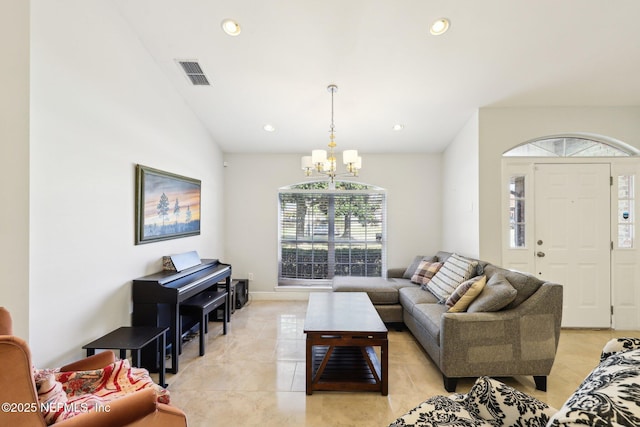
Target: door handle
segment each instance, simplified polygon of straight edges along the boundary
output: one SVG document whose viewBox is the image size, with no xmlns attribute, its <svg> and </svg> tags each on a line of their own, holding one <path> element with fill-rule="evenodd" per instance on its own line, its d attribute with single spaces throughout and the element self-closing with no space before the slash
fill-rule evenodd
<svg viewBox="0 0 640 427">
<path fill-rule="evenodd" d="M 545 256 L 545 253 L 541 251 L 538 251 L 536 254 L 537 257 L 541 257 L 541 258 Z"/>
</svg>

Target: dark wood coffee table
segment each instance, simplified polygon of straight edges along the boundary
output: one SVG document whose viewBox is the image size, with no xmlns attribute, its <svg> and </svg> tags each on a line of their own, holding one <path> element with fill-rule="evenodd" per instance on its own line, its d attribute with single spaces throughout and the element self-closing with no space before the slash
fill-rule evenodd
<svg viewBox="0 0 640 427">
<path fill-rule="evenodd" d="M 307 335 L 306 344 L 306 394 L 311 395 L 314 390 L 361 391 L 380 391 L 382 395 L 388 395 L 388 331 L 366 293 L 362 292 L 322 292 L 324 293 L 310 293 L 304 331 Z M 381 347 L 379 360 L 373 347 Z"/>
</svg>

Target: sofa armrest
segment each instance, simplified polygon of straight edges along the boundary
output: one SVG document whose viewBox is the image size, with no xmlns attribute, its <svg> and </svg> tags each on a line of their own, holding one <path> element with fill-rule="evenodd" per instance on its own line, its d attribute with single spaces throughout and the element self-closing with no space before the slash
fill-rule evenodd
<svg viewBox="0 0 640 427">
<path fill-rule="evenodd" d="M 559 339 L 562 310 L 562 285 L 546 282 L 530 297 L 514 309 L 488 313 L 444 313 L 441 318 L 440 353 L 440 367 L 445 376 L 454 377 L 477 376 L 479 371 L 488 376 L 539 375 L 548 375 L 552 367 Z"/>
<path fill-rule="evenodd" d="M 60 372 L 66 372 L 81 371 L 101 369 L 115 362 L 115 354 L 111 351 L 107 351 L 99 353 L 93 355 L 77 361 L 66 365 L 60 368 Z"/>
<path fill-rule="evenodd" d="M 156 411 L 156 395 L 153 389 L 147 388 L 118 399 L 112 401 L 104 405 L 102 411 L 97 411 L 87 412 L 57 423 L 56 426 L 63 427 L 78 427 L 82 426 L 101 427 L 126 426 L 139 420 Z"/>
</svg>

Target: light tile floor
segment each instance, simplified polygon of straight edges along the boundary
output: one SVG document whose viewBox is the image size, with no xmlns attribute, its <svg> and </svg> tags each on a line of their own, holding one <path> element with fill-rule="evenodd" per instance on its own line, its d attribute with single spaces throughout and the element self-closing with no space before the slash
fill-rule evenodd
<svg viewBox="0 0 640 427">
<path fill-rule="evenodd" d="M 179 373 L 167 377 L 173 404 L 186 412 L 190 426 L 386 426 L 398 417 L 427 398 L 439 394 L 449 395 L 442 386 L 441 374 L 409 332 L 389 330 L 389 395 L 385 396 L 371 392 L 315 392 L 310 396 L 305 395 L 305 337 L 303 330 L 307 303 L 303 301 L 253 301 L 233 314 L 227 335 L 222 335 L 222 323 L 210 323 L 205 357 L 198 357 L 198 338 L 184 344 Z M 504 378 L 503 381 L 558 408 L 576 388 L 597 363 L 603 346 L 611 337 L 626 336 L 640 336 L 640 332 L 631 332 L 604 330 L 562 330 L 557 358 L 548 381 L 548 393 L 537 391 L 531 377 Z M 457 392 L 463 393 L 469 390 L 474 379 L 459 380 Z"/>
</svg>

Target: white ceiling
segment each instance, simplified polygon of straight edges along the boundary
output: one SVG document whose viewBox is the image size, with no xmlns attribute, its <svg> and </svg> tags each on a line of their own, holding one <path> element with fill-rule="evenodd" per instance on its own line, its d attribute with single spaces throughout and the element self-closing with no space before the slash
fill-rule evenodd
<svg viewBox="0 0 640 427">
<path fill-rule="evenodd" d="M 112 0 L 155 61 L 209 131 L 224 152 L 304 153 L 312 149 L 327 147 L 331 97 L 325 88 L 332 82 L 340 87 L 334 98 L 337 151 L 355 147 L 364 153 L 405 152 L 439 152 L 454 138 L 476 109 L 483 107 L 532 106 L 640 106 L 640 0 L 229 0 Z M 179 59 L 197 60 L 213 85 L 192 87 L 175 60 Z M 441 16 L 451 20 L 451 29 L 441 37 L 429 35 L 429 25 Z M 238 37 L 227 36 L 220 28 L 224 18 L 236 19 L 243 29 Z M 263 124 L 275 125 L 276 132 L 264 132 Z M 393 124 L 404 124 L 404 131 L 392 131 Z"/>
</svg>

